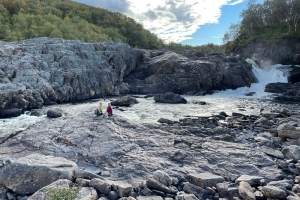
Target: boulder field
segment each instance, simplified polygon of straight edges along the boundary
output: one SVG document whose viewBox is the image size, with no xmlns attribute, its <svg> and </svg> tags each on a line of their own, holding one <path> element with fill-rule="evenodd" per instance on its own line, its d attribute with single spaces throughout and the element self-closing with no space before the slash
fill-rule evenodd
<svg viewBox="0 0 300 200">
<path fill-rule="evenodd" d="M 240 57 L 221 54 L 212 54 L 206 55 L 191 53 L 178 53 L 166 51 L 156 51 L 135 49 L 126 44 L 109 42 L 95 43 L 86 43 L 79 41 L 73 41 L 49 38 L 36 38 L 27 40 L 14 42 L 0 42 L 0 117 L 7 117 L 18 116 L 28 109 L 39 108 L 45 105 L 68 102 L 74 102 L 111 95 L 116 95 L 133 93 L 138 94 L 150 94 L 172 92 L 179 94 L 192 93 L 205 94 L 214 90 L 233 89 L 244 86 L 248 86 L 252 83 L 257 81 L 251 70 L 251 66 Z"/>
<path fill-rule="evenodd" d="M 0 169 L 0 192 L 1 198 L 36 199 L 49 199 L 54 191 L 59 194 L 67 192 L 77 195 L 77 199 L 123 199 L 138 200 L 155 199 L 159 200 L 166 199 L 245 199 L 300 199 L 300 189 L 299 185 L 300 163 L 300 121 L 299 108 L 295 107 L 287 109 L 262 110 L 260 115 L 244 115 L 240 113 L 228 113 L 222 112 L 209 117 L 187 117 L 177 121 L 160 119 L 160 123 L 148 123 L 140 124 L 129 121 L 117 115 L 109 119 L 101 117 L 93 118 L 89 111 L 85 111 L 75 116 L 65 114 L 59 118 L 49 118 L 45 121 L 39 122 L 22 131 L 12 133 L 0 138 L 0 152 L 1 156 Z"/>
</svg>

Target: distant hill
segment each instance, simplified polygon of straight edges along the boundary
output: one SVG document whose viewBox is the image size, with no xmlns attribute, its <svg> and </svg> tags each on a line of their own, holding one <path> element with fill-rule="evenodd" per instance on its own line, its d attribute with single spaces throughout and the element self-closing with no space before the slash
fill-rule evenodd
<svg viewBox="0 0 300 200">
<path fill-rule="evenodd" d="M 105 9 L 97 8 L 83 4 L 66 0 L 0 0 L 0 40 L 9 41 L 21 40 L 38 37 L 50 37 L 81 40 L 87 42 L 113 41 L 124 42 L 134 47 L 150 49 L 155 49 L 163 45 L 163 41 L 149 31 L 144 29 L 142 25 L 136 22 L 131 18 L 117 12 L 112 12 Z"/>
</svg>

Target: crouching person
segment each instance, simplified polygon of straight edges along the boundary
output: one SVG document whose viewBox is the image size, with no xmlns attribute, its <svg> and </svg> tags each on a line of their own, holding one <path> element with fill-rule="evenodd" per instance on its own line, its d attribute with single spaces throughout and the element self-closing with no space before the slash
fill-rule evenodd
<svg viewBox="0 0 300 200">
<path fill-rule="evenodd" d="M 113 116 L 113 111 L 111 106 L 111 102 L 110 104 L 109 102 L 106 110 L 106 114 L 107 112 L 106 118 L 109 118 Z"/>
<path fill-rule="evenodd" d="M 94 110 L 94 117 L 96 117 L 100 115 L 103 115 L 102 111 L 103 107 L 102 106 L 102 102 L 99 102 L 99 104 L 97 108 L 97 109 Z"/>
</svg>

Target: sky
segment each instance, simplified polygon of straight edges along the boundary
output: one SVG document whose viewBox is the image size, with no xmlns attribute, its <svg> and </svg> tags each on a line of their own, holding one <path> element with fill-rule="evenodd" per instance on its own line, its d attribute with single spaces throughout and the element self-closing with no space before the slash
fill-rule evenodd
<svg viewBox="0 0 300 200">
<path fill-rule="evenodd" d="M 247 8 L 248 0 L 73 0 L 78 2 L 122 13 L 134 19 L 144 27 L 166 42 L 173 42 L 195 46 L 211 43 L 220 45 L 222 42 L 223 35 L 228 31 L 231 24 L 241 21 L 240 14 L 242 10 Z M 257 3 L 263 3 L 264 0 L 257 0 Z"/>
</svg>

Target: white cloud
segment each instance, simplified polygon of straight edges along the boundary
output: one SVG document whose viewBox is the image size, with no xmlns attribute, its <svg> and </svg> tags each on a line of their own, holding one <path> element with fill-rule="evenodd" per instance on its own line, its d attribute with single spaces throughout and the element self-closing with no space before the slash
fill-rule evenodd
<svg viewBox="0 0 300 200">
<path fill-rule="evenodd" d="M 237 5 L 245 0 L 171 0 L 113 0 L 109 1 L 105 0 L 75 0 L 85 3 L 115 11 L 121 12 L 141 23 L 144 27 L 157 35 L 165 41 L 170 41 L 179 42 L 187 39 L 191 39 L 191 35 L 197 31 L 202 25 L 212 23 L 217 23 L 221 15 L 221 7 L 225 5 Z"/>
</svg>

